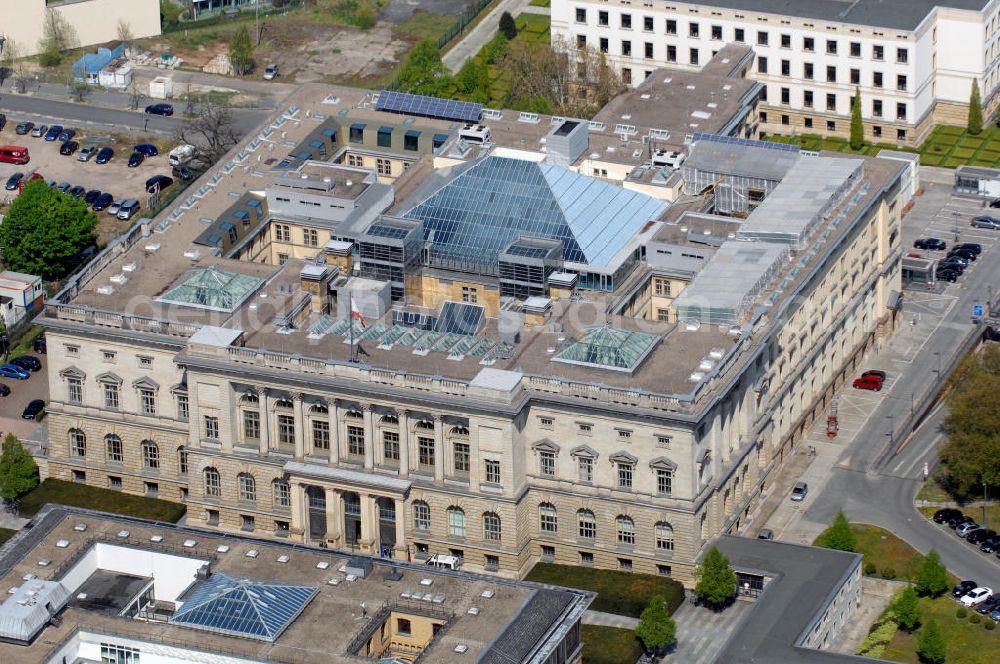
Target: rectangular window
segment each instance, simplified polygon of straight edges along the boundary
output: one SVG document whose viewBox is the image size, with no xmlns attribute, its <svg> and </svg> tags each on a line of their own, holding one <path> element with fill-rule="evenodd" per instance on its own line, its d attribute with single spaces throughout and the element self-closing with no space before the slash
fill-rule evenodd
<svg viewBox="0 0 1000 664">
<path fill-rule="evenodd" d="M 205 415 L 203 420 L 204 424 L 204 431 L 206 439 L 213 440 L 219 440 L 219 420 L 217 416 Z"/>
<path fill-rule="evenodd" d="M 654 18 L 650 16 L 644 16 L 643 21 L 643 30 L 647 32 L 652 32 L 654 29 Z"/>
<path fill-rule="evenodd" d="M 478 288 L 472 287 L 462 286 L 462 301 L 469 303 L 478 303 Z"/>
<path fill-rule="evenodd" d="M 667 62 L 677 62 L 677 55 L 676 46 L 672 45 L 667 45 L 667 54 L 666 58 Z"/>
<path fill-rule="evenodd" d="M 66 355 L 71 356 L 78 356 L 80 347 L 76 345 L 70 345 L 66 344 L 68 345 L 64 345 Z"/>
<path fill-rule="evenodd" d="M 873 60 L 878 61 L 884 61 L 884 47 L 880 45 L 873 45 Z"/>
<path fill-rule="evenodd" d="M 86 475 L 85 471 L 73 470 L 73 481 L 77 483 L 86 484 Z"/>
<path fill-rule="evenodd" d="M 690 64 L 695 65 L 699 64 L 699 53 L 697 48 L 691 48 L 689 54 Z"/>
<path fill-rule="evenodd" d="M 255 520 L 254 516 L 250 515 L 241 515 L 241 531 L 251 532 L 255 530 Z"/>
<path fill-rule="evenodd" d="M 860 70 L 855 68 L 850 68 L 850 83 L 853 85 L 859 85 L 861 76 L 860 75 Z"/>
<path fill-rule="evenodd" d="M 764 74 L 768 73 L 768 62 L 766 56 L 758 56 L 757 61 L 757 68 L 759 73 Z"/>
<path fill-rule="evenodd" d="M 139 392 L 141 409 L 141 413 L 145 415 L 156 415 L 156 402 L 155 393 L 152 389 L 142 388 Z"/>
<path fill-rule="evenodd" d="M 836 82 L 837 78 L 837 73 L 836 66 L 828 65 L 826 68 L 826 82 Z"/>
<path fill-rule="evenodd" d="M 781 72 L 782 76 L 790 76 L 791 64 L 789 60 L 784 60 L 784 58 L 781 62 Z"/>
<path fill-rule="evenodd" d="M 555 454 L 548 451 L 541 451 L 539 454 L 539 466 L 541 476 L 554 477 L 555 475 Z"/>
<path fill-rule="evenodd" d="M 578 457 L 578 471 L 579 481 L 584 482 L 593 482 L 593 459 L 589 457 Z"/>
<path fill-rule="evenodd" d="M 836 95 L 832 93 L 828 93 L 826 96 L 826 109 L 830 111 L 836 111 Z"/>
<path fill-rule="evenodd" d="M 672 576 L 672 570 L 671 566 L 667 565 L 661 565 L 657 564 L 657 574 L 660 576 L 668 577 Z"/>
<path fill-rule="evenodd" d="M 872 115 L 875 117 L 882 117 L 883 113 L 883 107 L 882 100 L 876 99 L 872 103 Z"/>
<path fill-rule="evenodd" d="M 303 240 L 305 246 L 314 247 L 318 246 L 318 232 L 313 229 L 303 229 Z"/>
<path fill-rule="evenodd" d="M 850 57 L 861 57 L 861 42 L 850 42 Z"/>
<path fill-rule="evenodd" d="M 631 559 L 623 558 L 618 558 L 619 566 L 619 570 L 622 571 L 631 572 L 633 568 L 633 564 Z"/>
<path fill-rule="evenodd" d="M 671 283 L 670 279 L 654 278 L 654 289 L 656 296 L 665 297 L 671 297 Z"/>
<path fill-rule="evenodd" d="M 277 417 L 277 427 L 278 445 L 294 446 L 295 442 L 295 426 L 294 417 L 290 415 L 283 415 L 279 414 Z"/>
<path fill-rule="evenodd" d="M 667 19 L 665 27 L 666 34 L 671 35 L 677 35 L 677 24 L 676 20 L 671 19 Z"/>
<path fill-rule="evenodd" d="M 599 11 L 598 20 L 598 26 L 609 26 L 609 12 L 605 11 Z"/>
<path fill-rule="evenodd" d="M 873 72 L 873 87 L 878 88 L 883 88 L 883 76 L 882 72 Z"/>
<path fill-rule="evenodd" d="M 328 421 L 315 418 L 312 422 L 312 441 L 314 450 L 328 450 L 330 446 L 330 430 Z"/>
<path fill-rule="evenodd" d="M 809 90 L 803 90 L 803 106 L 806 108 L 813 108 L 813 91 Z"/>
<path fill-rule="evenodd" d="M 829 119 L 826 123 L 827 131 L 834 132 L 836 131 L 836 122 Z"/>
<path fill-rule="evenodd" d="M 757 44 L 760 46 L 767 46 L 769 41 L 768 33 L 764 31 L 757 31 Z"/>
<path fill-rule="evenodd" d="M 782 49 L 783 48 L 791 48 L 791 43 L 792 39 L 790 34 L 781 34 L 780 39 Z"/>
<path fill-rule="evenodd" d="M 664 496 L 668 496 L 672 494 L 672 487 L 673 471 L 666 469 L 659 469 L 656 471 L 657 489 L 657 494 Z"/>
<path fill-rule="evenodd" d="M 723 31 L 721 25 L 711 25 L 711 38 L 714 40 L 722 40 L 723 36 Z"/>
<path fill-rule="evenodd" d="M 363 456 L 365 449 L 365 439 L 364 430 L 362 427 L 347 425 L 348 454 L 355 456 Z"/>
<path fill-rule="evenodd" d="M 158 483 L 150 482 L 144 482 L 145 491 L 145 495 L 156 498 L 158 495 Z"/>
<path fill-rule="evenodd" d="M 587 35 L 577 35 L 577 48 L 582 50 L 586 48 L 587 44 Z M 580 74 L 581 76 L 585 74 L 586 69 L 584 66 L 583 73 Z"/>
<path fill-rule="evenodd" d="M 630 14 L 621 14 L 621 28 L 629 30 L 632 28 L 632 19 Z"/>
<path fill-rule="evenodd" d="M 286 508 L 290 507 L 290 488 L 287 483 L 277 481 L 273 483 L 274 499 L 274 505 L 278 508 Z"/>
<path fill-rule="evenodd" d="M 114 351 L 102 350 L 102 356 L 104 361 L 113 363 L 116 362 L 116 357 L 117 353 Z"/>
<path fill-rule="evenodd" d="M 904 103 L 897 103 L 896 116 L 897 120 L 906 120 L 907 114 L 907 105 Z"/>
<path fill-rule="evenodd" d="M 397 432 L 387 431 L 383 431 L 383 455 L 386 460 L 399 462 L 400 458 L 399 434 Z"/>
<path fill-rule="evenodd" d="M 803 50 L 807 52 L 815 52 L 815 42 L 814 38 L 810 37 L 803 37 Z"/>
<path fill-rule="evenodd" d="M 657 321 L 662 322 L 669 322 L 669 309 L 657 308 Z"/>
<path fill-rule="evenodd" d="M 176 394 L 176 403 L 178 418 L 186 421 L 189 417 L 189 402 L 187 394 Z"/>
<path fill-rule="evenodd" d="M 593 566 L 594 558 L 593 553 L 589 552 L 584 552 L 579 552 L 580 556 L 580 566 Z"/>
<path fill-rule="evenodd" d="M 689 25 L 689 36 L 693 38 L 699 38 L 700 29 L 699 24 L 692 21 Z"/>
<path fill-rule="evenodd" d="M 419 139 L 420 131 L 411 130 L 404 133 L 404 142 L 403 146 L 405 151 L 418 151 Z"/>
<path fill-rule="evenodd" d="M 119 389 L 118 385 L 111 383 L 104 383 L 103 385 L 105 408 L 115 410 L 119 409 L 120 404 L 119 395 Z"/>
<path fill-rule="evenodd" d="M 122 490 L 122 478 L 118 476 L 108 476 L 109 488 L 113 490 L 120 491 Z"/>
<path fill-rule="evenodd" d="M 649 42 L 644 42 L 644 57 L 651 60 L 654 56 L 654 47 L 653 43 Z"/>
<path fill-rule="evenodd" d="M 587 19 L 587 10 L 584 8 L 575 8 L 575 18 L 576 22 L 581 23 L 586 23 Z"/>
<path fill-rule="evenodd" d="M 838 46 L 837 41 L 833 40 L 826 40 L 826 53 L 832 55 L 837 55 Z"/>
<path fill-rule="evenodd" d="M 734 41 L 740 43 L 745 43 L 745 30 L 742 28 L 735 28 L 734 33 Z"/>
<path fill-rule="evenodd" d="M 618 483 L 617 485 L 619 489 L 632 489 L 633 473 L 633 466 L 628 463 L 617 463 L 617 475 Z"/>
<path fill-rule="evenodd" d="M 501 478 L 500 461 L 496 460 L 487 460 L 484 461 L 485 475 L 485 482 L 493 484 L 501 484 Z"/>
<path fill-rule="evenodd" d="M 902 129 L 897 129 L 897 141 L 902 142 L 906 140 L 906 130 Z"/>
<path fill-rule="evenodd" d="M 804 63 L 803 68 L 804 66 L 804 78 L 808 80 L 814 80 L 814 65 L 811 63 Z"/>
<path fill-rule="evenodd" d="M 435 462 L 435 450 L 434 439 L 426 437 L 418 437 L 418 464 L 424 466 L 433 467 Z"/>
<path fill-rule="evenodd" d="M 908 50 L 905 48 L 897 48 L 896 55 L 896 62 L 902 64 L 908 63 Z"/>
<path fill-rule="evenodd" d="M 790 104 L 790 89 L 782 86 L 781 91 L 781 103 L 786 105 Z"/>
<path fill-rule="evenodd" d="M 809 117 L 807 117 L 803 119 L 803 121 L 804 127 L 808 128 L 812 128 L 813 126 L 813 119 Z"/>
<path fill-rule="evenodd" d="M 258 411 L 254 410 L 247 410 L 243 412 L 243 428 L 244 440 L 250 440 L 255 441 L 260 439 L 260 415 Z"/>
<path fill-rule="evenodd" d="M 485 571 L 495 572 L 499 570 L 499 556 L 489 554 L 484 555 L 484 567 Z"/>
<path fill-rule="evenodd" d="M 897 90 L 902 91 L 907 91 L 907 75 L 897 75 Z"/>
<path fill-rule="evenodd" d="M 470 444 L 462 442 L 456 442 L 453 444 L 454 462 L 454 469 L 456 473 L 463 474 L 468 474 L 470 470 Z"/>
<path fill-rule="evenodd" d="M 67 378 L 67 385 L 68 399 L 69 403 L 77 404 L 81 404 L 83 400 L 82 393 L 82 380 L 74 377 Z"/>
<path fill-rule="evenodd" d="M 609 49 L 609 41 L 606 37 L 601 37 L 599 43 L 599 48 L 600 52 L 604 53 L 608 53 Z"/>
<path fill-rule="evenodd" d="M 362 123 L 356 123 L 351 125 L 349 131 L 349 141 L 352 143 L 363 143 L 364 139 L 364 130 L 366 125 Z"/>
<path fill-rule="evenodd" d="M 123 444 L 120 438 L 116 436 L 112 436 L 107 438 L 107 459 L 109 463 L 122 464 L 123 462 Z"/>
</svg>

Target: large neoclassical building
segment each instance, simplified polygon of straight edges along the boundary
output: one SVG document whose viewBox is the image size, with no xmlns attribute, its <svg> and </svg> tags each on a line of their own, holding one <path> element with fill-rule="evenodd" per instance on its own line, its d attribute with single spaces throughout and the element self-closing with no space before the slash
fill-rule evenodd
<svg viewBox="0 0 1000 664">
<path fill-rule="evenodd" d="M 622 149 L 601 123 L 452 106 L 434 100 L 374 98 L 364 91 L 307 85 L 256 134 L 158 216 L 142 221 L 100 255 L 45 307 L 50 383 L 47 475 L 187 503 L 189 523 L 413 560 L 450 553 L 467 569 L 517 576 L 539 560 L 670 575 L 686 581 L 704 544 L 721 532 L 737 531 L 769 487 L 770 478 L 867 348 L 893 326 L 900 290 L 899 222 L 908 171 L 899 160 L 808 155 L 787 147 L 703 133 L 690 137 L 681 169 L 655 161 L 662 154 Z M 593 176 L 604 161 L 634 161 L 623 181 Z M 633 136 L 663 136 L 662 128 L 630 125 Z"/>
</svg>

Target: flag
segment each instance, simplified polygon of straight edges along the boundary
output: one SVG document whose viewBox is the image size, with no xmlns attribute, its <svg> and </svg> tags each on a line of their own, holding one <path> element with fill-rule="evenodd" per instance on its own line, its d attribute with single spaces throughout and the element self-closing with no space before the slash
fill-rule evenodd
<svg viewBox="0 0 1000 664">
<path fill-rule="evenodd" d="M 366 322 L 358 307 L 356 302 L 351 295 L 351 316 L 359 321 L 363 329 L 366 327 Z"/>
</svg>

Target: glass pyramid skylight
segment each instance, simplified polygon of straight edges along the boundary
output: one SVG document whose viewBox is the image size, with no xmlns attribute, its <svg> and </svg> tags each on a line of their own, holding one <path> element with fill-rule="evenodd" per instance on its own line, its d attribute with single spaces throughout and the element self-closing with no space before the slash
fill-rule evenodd
<svg viewBox="0 0 1000 664">
<path fill-rule="evenodd" d="M 592 329 L 581 337 L 572 341 L 554 357 L 555 361 L 592 366 L 621 371 L 633 372 L 661 338 L 656 335 L 638 332 L 632 332 L 606 326 Z"/>
<path fill-rule="evenodd" d="M 221 270 L 215 266 L 193 269 L 185 273 L 177 283 L 157 299 L 162 302 L 227 312 L 232 312 L 252 293 L 260 287 L 264 280 L 254 276 Z"/>
</svg>

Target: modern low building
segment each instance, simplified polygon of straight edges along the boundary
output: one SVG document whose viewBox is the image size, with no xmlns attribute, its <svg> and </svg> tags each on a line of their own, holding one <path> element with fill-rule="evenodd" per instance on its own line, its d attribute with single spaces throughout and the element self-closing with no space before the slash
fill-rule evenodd
<svg viewBox="0 0 1000 664">
<path fill-rule="evenodd" d="M 40 311 L 45 297 L 44 285 L 40 276 L 26 274 L 7 270 L 0 273 L 0 308 L 4 325 L 9 328 L 27 316 L 32 317 Z"/>
<path fill-rule="evenodd" d="M 552 5 L 552 38 L 600 49 L 626 79 L 638 84 L 660 66 L 678 67 L 697 71 L 728 45 L 739 44 L 753 49 L 750 77 L 766 86 L 758 118 L 761 132 L 790 134 L 801 133 L 848 136 L 853 97 L 859 90 L 867 140 L 913 146 L 921 143 L 935 123 L 965 124 L 972 83 L 977 80 L 987 111 L 997 108 L 1000 59 L 1000 4 L 995 0 L 862 0 L 846 3 L 821 0 L 715 0 L 635 6 L 628 0 L 556 0 Z"/>
<path fill-rule="evenodd" d="M 669 171 L 671 196 L 657 196 L 581 166 L 598 143 L 602 153 L 620 142 L 601 127 L 566 118 L 532 118 L 425 98 L 402 98 L 408 107 L 388 110 L 386 98 L 347 88 L 305 86 L 261 128 L 156 219 L 142 221 L 97 257 L 46 305 L 50 389 L 47 472 L 52 477 L 187 502 L 189 524 L 380 554 L 398 559 L 455 556 L 465 569 L 516 577 L 539 560 L 672 575 L 687 582 L 703 546 L 721 532 L 737 532 L 771 486 L 771 477 L 877 337 L 891 333 L 899 309 L 903 162 L 783 151 L 787 164 L 739 214 L 727 203 L 743 185 L 740 159 L 699 157 L 719 144 L 734 152 L 778 149 L 729 135 L 695 134 L 687 138 L 693 169 Z M 713 179 L 731 183 L 724 197 L 709 186 L 687 195 L 688 182 Z M 650 162 L 650 154 L 629 152 L 633 170 Z"/>
<path fill-rule="evenodd" d="M 580 664 L 582 647 L 580 619 L 594 596 L 590 593 L 481 576 L 415 564 L 292 545 L 62 507 L 48 508 L 0 552 L 0 574 L 9 590 L 0 606 L 0 661 L 30 664 L 57 664 L 61 662 L 214 662 L 232 664 L 281 661 L 301 663 L 394 662 L 433 661 L 447 664 L 504 662 Z"/>
<path fill-rule="evenodd" d="M 21 57 L 36 55 L 41 49 L 40 43 L 45 34 L 45 23 L 51 13 L 58 13 L 73 32 L 70 41 L 82 47 L 105 43 L 119 39 L 119 23 L 126 23 L 135 39 L 161 35 L 160 14 L 160 4 L 158 0 L 17 0 L 17 11 L 6 12 L 0 28 L 0 38 L 15 40 Z"/>
</svg>

